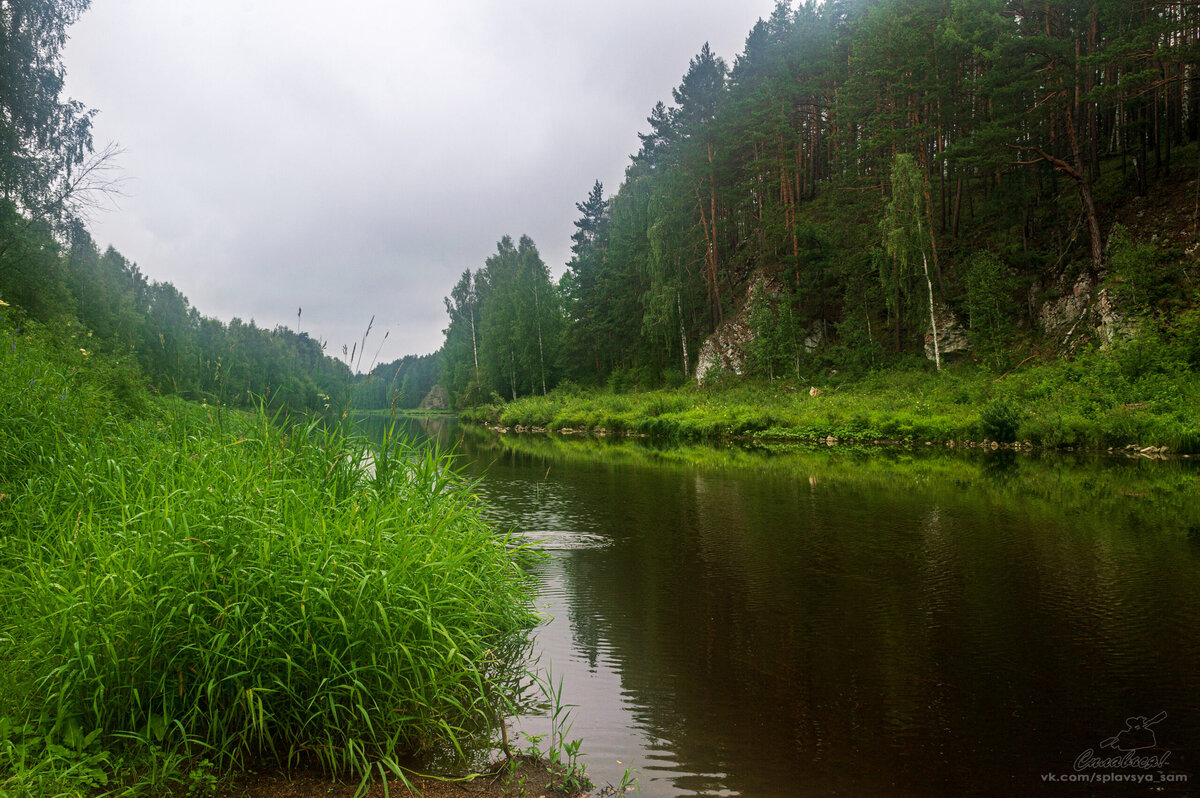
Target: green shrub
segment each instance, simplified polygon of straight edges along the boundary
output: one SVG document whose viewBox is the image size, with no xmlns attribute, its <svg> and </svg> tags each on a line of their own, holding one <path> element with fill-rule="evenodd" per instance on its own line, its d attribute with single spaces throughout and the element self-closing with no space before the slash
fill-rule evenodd
<svg viewBox="0 0 1200 798">
<path fill-rule="evenodd" d="M 609 376 L 606 384 L 609 392 L 616 394 L 626 393 L 633 389 L 636 383 L 635 377 L 629 370 L 618 368 L 612 371 Z"/>
<path fill-rule="evenodd" d="M 669 368 L 662 371 L 662 380 L 664 385 L 669 388 L 676 388 L 682 386 L 689 381 L 680 369 Z"/>
<path fill-rule="evenodd" d="M 1170 331 L 1172 345 L 1177 357 L 1194 369 L 1200 366 L 1200 305 L 1181 312 L 1174 317 Z"/>
<path fill-rule="evenodd" d="M 998 397 L 991 400 L 981 409 L 979 421 L 980 427 L 980 433 L 984 439 L 1000 442 L 1012 442 L 1017 440 L 1017 433 L 1023 417 L 1023 410 L 1017 402 L 1008 397 Z"/>
<path fill-rule="evenodd" d="M 1194 454 L 1200 453 L 1200 426 L 1193 426 L 1190 428 L 1182 428 L 1176 433 L 1176 437 L 1171 443 L 1172 448 L 1181 453 Z"/>
<path fill-rule="evenodd" d="M 1135 313 L 1145 312 L 1164 299 L 1174 294 L 1173 276 L 1174 272 L 1163 249 L 1152 244 L 1135 241 L 1125 227 L 1118 224 L 1114 228 L 1108 244 L 1108 266 L 1114 278 L 1112 289 L 1121 306 Z"/>
<path fill-rule="evenodd" d="M 487 404 L 463 409 L 459 411 L 459 418 L 463 421 L 468 423 L 485 424 L 499 424 L 501 413 L 504 406 L 502 402 L 498 404 Z"/>
<path fill-rule="evenodd" d="M 1009 267 L 994 252 L 980 251 L 973 254 L 967 261 L 967 300 L 968 320 L 975 350 L 982 356 L 990 361 L 995 362 L 1010 343 L 1014 332 L 1012 320 L 1016 315 L 1013 301 L 1014 281 Z"/>
<path fill-rule="evenodd" d="M 708 385 L 702 390 L 664 390 L 634 395 L 588 393 L 556 398 L 551 427 L 603 427 L 615 432 L 629 430 L 670 437 L 717 438 L 735 435 L 811 438 L 832 435 L 839 438 L 932 441 L 964 440 L 1029 441 L 1038 445 L 1099 447 L 1139 442 L 1175 446 L 1200 419 L 1200 378 L 1182 355 L 1185 324 L 1163 328 L 1147 320 L 1144 334 L 1116 342 L 1110 351 L 1085 351 L 1074 360 L 1024 364 L 998 381 L 996 373 L 966 363 L 952 366 L 935 375 L 923 360 L 854 378 L 838 375 L 820 381 L 823 396 L 809 397 L 807 383 L 758 382 L 726 377 L 721 385 Z M 541 397 L 526 397 L 506 407 L 509 423 L 537 424 L 543 408 Z"/>
<path fill-rule="evenodd" d="M 482 406 L 488 404 L 500 404 L 499 397 L 495 392 L 490 392 L 478 381 L 472 380 L 465 387 L 461 394 L 457 397 L 456 406 L 459 410 Z"/>
</svg>

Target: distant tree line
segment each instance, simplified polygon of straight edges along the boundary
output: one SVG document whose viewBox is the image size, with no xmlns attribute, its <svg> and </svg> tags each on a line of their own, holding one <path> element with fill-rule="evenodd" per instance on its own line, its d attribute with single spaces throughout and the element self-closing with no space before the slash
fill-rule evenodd
<svg viewBox="0 0 1200 798">
<path fill-rule="evenodd" d="M 1122 199 L 1144 194 L 1179 166 L 1177 152 L 1200 134 L 1200 6 L 1186 0 L 813 0 L 779 4 L 754 26 L 732 67 L 705 46 L 691 61 L 670 103 L 657 103 L 616 194 L 606 198 L 598 182 L 582 203 L 568 270 L 554 288 L 537 280 L 517 289 L 500 265 L 511 241 L 476 274 L 466 273 L 447 301 L 450 317 L 444 353 L 445 380 L 460 395 L 536 393 L 563 377 L 589 384 L 678 381 L 692 374 L 702 341 L 743 305 L 760 277 L 777 290 L 752 313 L 766 346 L 751 354 L 751 369 L 761 375 L 794 373 L 807 358 L 866 368 L 920 348 L 939 306 L 956 313 L 983 347 L 1002 348 L 1033 321 L 1023 295 L 1064 267 L 1098 279 L 1104 273 L 1110 208 Z"/>
<path fill-rule="evenodd" d="M 294 410 L 321 410 L 345 405 L 352 376 L 348 365 L 324 354 L 324 345 L 307 334 L 280 326 L 269 330 L 235 318 L 227 323 L 201 315 L 171 283 L 149 281 L 138 267 L 111 247 L 101 254 L 82 225 L 75 223 L 65 244 L 40 225 L 31 225 L 9 205 L 0 215 L 0 233 L 6 245 L 0 256 L 0 294 L 30 319 L 61 328 L 76 322 L 86 333 L 85 348 L 135 362 L 153 390 L 202 401 L 244 405 L 263 400 L 273 406 L 285 406 Z"/>
<path fill-rule="evenodd" d="M 1194 301 L 1186 269 L 1168 268 L 1173 256 L 1112 227 L 1112 210 L 1121 200 L 1148 193 L 1180 169 L 1194 170 L 1200 124 L 1200 7 L 1188 0 L 846 0 L 782 2 L 752 30 L 732 66 L 702 46 L 668 102 L 655 104 L 619 189 L 607 198 L 599 181 L 579 204 L 571 259 L 557 284 L 529 237 L 504 238 L 480 268 L 466 270 L 445 301 L 450 318 L 439 354 L 399 359 L 359 377 L 304 332 L 203 317 L 172 284 L 151 281 L 113 248 L 100 253 L 81 220 L 111 190 L 111 148 L 94 152 L 90 109 L 62 96 L 65 30 L 88 5 L 87 0 L 0 2 L 0 298 L 33 320 L 82 324 L 97 347 L 135 364 L 156 391 L 240 404 L 259 397 L 300 409 L 415 407 L 439 378 L 461 403 L 545 392 L 563 380 L 614 387 L 681 382 L 693 374 L 703 340 L 746 305 L 755 340 L 747 353 L 750 373 L 772 378 L 824 365 L 869 369 L 918 350 L 943 309 L 968 325 L 976 351 L 1001 352 L 1034 325 L 1030 292 L 1066 272 L 1116 281 L 1114 294 L 1136 312 L 1155 315 Z"/>
<path fill-rule="evenodd" d="M 326 355 L 324 343 L 283 325 L 268 330 L 235 318 L 227 323 L 202 315 L 171 283 L 152 281 L 112 246 L 101 253 L 85 228 L 86 216 L 120 186 L 112 178 L 116 149 L 94 150 L 91 124 L 94 111 L 61 95 L 65 74 L 60 56 L 68 27 L 88 8 L 89 0 L 18 0 L 0 3 L 0 298 L 21 317 L 77 337 L 84 350 L 102 353 L 129 365 L 134 375 L 154 390 L 197 400 L 242 405 L 265 400 L 268 405 L 306 411 L 342 410 L 356 400 L 363 406 L 416 406 L 429 390 L 439 370 L 436 356 L 407 358 L 376 370 L 380 375 L 353 375 L 347 363 Z"/>
</svg>

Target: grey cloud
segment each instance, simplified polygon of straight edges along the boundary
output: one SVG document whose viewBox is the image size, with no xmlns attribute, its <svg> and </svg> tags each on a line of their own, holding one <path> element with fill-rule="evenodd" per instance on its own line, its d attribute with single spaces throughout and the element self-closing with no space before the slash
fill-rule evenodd
<svg viewBox="0 0 1200 798">
<path fill-rule="evenodd" d="M 304 306 L 303 326 L 335 350 L 359 340 L 372 313 L 377 316 L 374 344 L 389 330 L 382 360 L 438 348 L 445 321 L 442 300 L 464 268 L 479 268 L 502 234 L 530 234 L 556 275 L 568 259 L 575 207 L 598 177 L 615 191 L 654 101 L 666 100 L 704 41 L 732 61 L 756 18 L 771 13 L 771 0 L 565 2 L 561 0 L 428 4 L 358 0 L 339 4 L 226 0 L 180 4 L 150 0 L 97 1 L 73 30 L 66 53 L 69 94 L 100 110 L 96 138 L 122 142 L 130 196 L 92 225 L 98 243 L 115 245 L 153 279 L 174 282 L 205 315 L 294 326 L 296 306 Z"/>
</svg>

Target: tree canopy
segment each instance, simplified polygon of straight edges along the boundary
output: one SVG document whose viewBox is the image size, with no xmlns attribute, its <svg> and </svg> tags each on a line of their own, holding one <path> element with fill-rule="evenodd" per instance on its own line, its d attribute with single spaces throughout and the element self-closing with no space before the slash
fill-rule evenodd
<svg viewBox="0 0 1200 798">
<path fill-rule="evenodd" d="M 1035 323 L 1018 298 L 1048 287 L 1068 269 L 1098 280 L 1106 276 L 1106 231 L 1120 203 L 1170 175 L 1180 147 L 1193 146 L 1200 132 L 1200 95 L 1193 79 L 1200 53 L 1200 9 L 1183 0 L 826 0 L 782 1 L 753 27 L 731 68 L 705 44 L 691 61 L 668 101 L 654 104 L 621 184 L 606 198 L 598 181 L 580 203 L 571 261 L 558 285 L 564 311 L 563 361 L 556 373 L 600 385 L 618 372 L 652 384 L 692 373 L 702 341 L 750 300 L 752 284 L 776 286 L 768 303 L 788 305 L 756 314 L 788 329 L 770 332 L 774 341 L 804 340 L 819 328 L 801 359 L 845 366 L 871 364 L 921 348 L 939 307 L 979 327 L 980 340 Z M 542 388 L 536 379 L 502 376 L 491 360 L 483 383 L 504 395 Z M 508 322 L 509 362 L 518 364 L 526 333 Z"/>
</svg>

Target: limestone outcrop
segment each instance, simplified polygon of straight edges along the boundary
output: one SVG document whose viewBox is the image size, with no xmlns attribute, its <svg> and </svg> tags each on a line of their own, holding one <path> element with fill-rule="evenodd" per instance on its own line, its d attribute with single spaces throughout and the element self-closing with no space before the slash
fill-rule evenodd
<svg viewBox="0 0 1200 798">
<path fill-rule="evenodd" d="M 436 384 L 421 402 L 419 408 L 424 411 L 443 412 L 449 410 L 449 399 L 447 391 L 442 385 Z"/>
<path fill-rule="evenodd" d="M 777 302 L 783 288 L 775 278 L 768 276 L 760 271 L 755 273 L 750 280 L 750 288 L 746 295 L 746 300 L 736 314 L 726 319 L 703 344 L 700 350 L 694 376 L 697 384 L 702 384 L 705 380 L 722 373 L 743 374 L 745 369 L 746 347 L 754 338 L 749 322 L 751 304 L 749 300 L 758 291 L 762 291 L 771 305 Z"/>
<path fill-rule="evenodd" d="M 941 304 L 935 304 L 935 315 L 937 334 L 937 351 L 943 359 L 950 354 L 967 351 L 970 347 L 967 331 L 950 308 Z M 924 348 L 926 356 L 931 362 L 935 359 L 934 334 L 932 324 L 924 336 Z"/>
<path fill-rule="evenodd" d="M 1065 273 L 1042 290 L 1036 285 L 1031 289 L 1030 303 L 1038 308 L 1037 323 L 1044 336 L 1063 352 L 1073 351 L 1080 343 L 1092 336 L 1104 347 L 1110 345 L 1115 338 L 1132 332 L 1132 328 L 1118 311 L 1107 288 L 1103 287 L 1101 282 L 1085 272 L 1073 277 Z"/>
<path fill-rule="evenodd" d="M 704 343 L 701 347 L 695 371 L 696 384 L 703 384 L 704 381 L 722 373 L 742 374 L 745 367 L 745 347 L 753 338 L 746 316 L 745 308 L 735 316 L 725 321 Z"/>
</svg>

